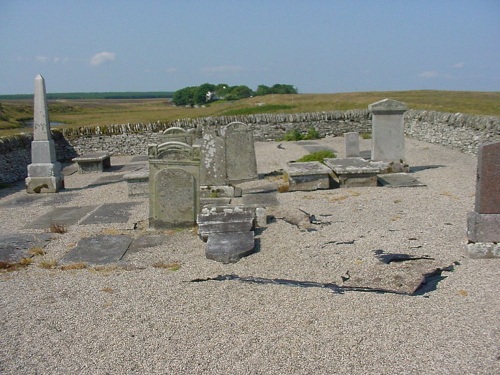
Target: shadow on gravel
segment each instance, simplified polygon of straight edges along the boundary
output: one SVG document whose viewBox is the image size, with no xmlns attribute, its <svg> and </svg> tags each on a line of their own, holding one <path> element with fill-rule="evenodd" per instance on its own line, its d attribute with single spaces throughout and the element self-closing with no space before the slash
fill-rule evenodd
<svg viewBox="0 0 500 375">
<path fill-rule="evenodd" d="M 410 293 L 387 289 L 356 286 L 345 286 L 332 283 L 322 283 L 311 281 L 303 281 L 275 278 L 246 277 L 241 277 L 235 274 L 219 275 L 215 277 L 201 278 L 190 280 L 190 282 L 195 283 L 211 281 L 239 281 L 244 283 L 261 284 L 268 284 L 289 286 L 307 288 L 323 288 L 331 290 L 335 294 L 343 294 L 346 292 L 358 292 L 382 294 L 392 294 L 412 296 L 425 296 L 426 293 L 436 290 L 438 283 L 447 277 L 442 275 L 443 271 L 452 272 L 456 266 L 461 263 L 455 261 L 452 265 L 442 268 L 438 268 L 429 273 L 423 275 L 422 281 L 416 289 Z"/>
</svg>

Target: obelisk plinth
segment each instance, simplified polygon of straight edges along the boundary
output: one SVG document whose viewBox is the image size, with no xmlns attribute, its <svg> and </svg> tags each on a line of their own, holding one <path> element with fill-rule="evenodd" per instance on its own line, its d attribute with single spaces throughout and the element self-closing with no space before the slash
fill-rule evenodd
<svg viewBox="0 0 500 375">
<path fill-rule="evenodd" d="M 28 167 L 28 176 L 25 181 L 26 187 L 28 193 L 55 193 L 64 187 L 64 178 L 61 172 L 61 164 L 57 162 L 54 142 L 51 135 L 47 101 L 46 96 L 45 82 L 43 76 L 39 75 L 35 79 L 34 104 L 34 127 L 33 140 L 31 146 L 31 163 Z"/>
</svg>

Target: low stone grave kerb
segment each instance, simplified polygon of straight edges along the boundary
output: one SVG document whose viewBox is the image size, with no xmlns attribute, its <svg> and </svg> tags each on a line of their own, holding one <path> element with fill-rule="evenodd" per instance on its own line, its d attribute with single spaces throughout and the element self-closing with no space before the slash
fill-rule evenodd
<svg viewBox="0 0 500 375">
<path fill-rule="evenodd" d="M 380 168 L 375 163 L 366 160 L 360 157 L 356 158 L 336 159 L 327 158 L 323 162 L 332 170 L 340 187 L 362 187 L 377 186 L 377 174 L 380 173 Z"/>
<path fill-rule="evenodd" d="M 329 189 L 332 176 L 332 170 L 316 160 L 312 162 L 290 162 L 285 166 L 284 170 L 289 186 L 289 191 L 311 191 L 321 189 Z"/>
</svg>

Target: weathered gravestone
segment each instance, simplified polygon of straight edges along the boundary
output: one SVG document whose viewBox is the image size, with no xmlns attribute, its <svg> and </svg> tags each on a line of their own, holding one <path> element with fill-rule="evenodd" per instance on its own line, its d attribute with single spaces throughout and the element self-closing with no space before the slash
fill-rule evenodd
<svg viewBox="0 0 500 375">
<path fill-rule="evenodd" d="M 467 232 L 468 242 L 466 249 L 471 257 L 480 258 L 500 257 L 500 141 L 498 142 L 484 144 L 479 147 L 476 183 L 476 189 L 475 210 L 468 213 Z"/>
<path fill-rule="evenodd" d="M 64 177 L 61 170 L 61 164 L 57 162 L 54 142 L 51 134 L 46 95 L 45 82 L 43 76 L 39 75 L 35 78 L 34 107 L 34 129 L 33 140 L 31 146 L 31 154 L 32 158 L 31 163 L 28 167 L 28 176 L 25 181 L 27 193 L 53 193 L 57 192 L 64 187 Z"/>
<path fill-rule="evenodd" d="M 357 132 L 349 132 L 344 134 L 345 142 L 346 156 L 347 158 L 352 157 L 360 157 L 359 135 L 359 133 Z"/>
<path fill-rule="evenodd" d="M 386 170 L 388 172 L 409 172 L 408 166 L 404 164 L 405 156 L 404 114 L 407 110 L 407 106 L 401 102 L 389 99 L 385 99 L 367 106 L 372 113 L 372 150 L 371 159 L 377 161 L 382 161 L 388 163 Z"/>
<path fill-rule="evenodd" d="M 191 226 L 195 224 L 197 214 L 199 210 L 199 185 L 200 151 L 198 147 L 179 142 L 167 142 L 159 145 L 153 144 L 148 145 L 150 197 L 149 210 L 149 227 L 156 229 L 173 228 Z"/>
<path fill-rule="evenodd" d="M 202 194 L 209 195 L 215 191 L 221 193 L 221 196 L 234 196 L 238 194 L 235 189 L 227 189 L 228 186 L 239 182 L 253 180 L 258 177 L 256 159 L 252 129 L 240 122 L 232 122 L 226 126 L 216 129 L 205 129 L 202 136 L 201 151 L 200 185 L 203 187 Z"/>
<path fill-rule="evenodd" d="M 252 129 L 247 125 L 240 122 L 232 122 L 222 129 L 225 138 L 227 178 L 229 183 L 234 183 L 256 179 L 258 177 L 253 135 Z"/>
</svg>

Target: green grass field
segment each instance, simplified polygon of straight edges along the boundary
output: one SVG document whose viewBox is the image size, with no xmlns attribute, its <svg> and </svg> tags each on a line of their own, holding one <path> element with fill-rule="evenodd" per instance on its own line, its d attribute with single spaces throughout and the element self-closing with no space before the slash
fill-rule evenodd
<svg viewBox="0 0 500 375">
<path fill-rule="evenodd" d="M 70 127 L 90 126 L 129 123 L 143 123 L 159 121 L 167 121 L 184 118 L 194 118 L 210 116 L 239 115 L 262 113 L 295 113 L 358 109 L 366 109 L 369 104 L 387 98 L 402 101 L 411 109 L 430 110 L 445 112 L 500 116 L 500 92 L 429 91 L 399 91 L 395 92 L 373 92 L 322 94 L 300 94 L 259 96 L 236 101 L 220 101 L 211 103 L 204 107 L 194 108 L 176 107 L 166 98 L 146 99 L 80 99 L 49 100 L 49 115 L 51 121 L 63 123 Z M 0 136 L 15 135 L 30 128 L 23 127 L 22 122 L 33 117 L 33 100 L 0 100 Z"/>
</svg>

